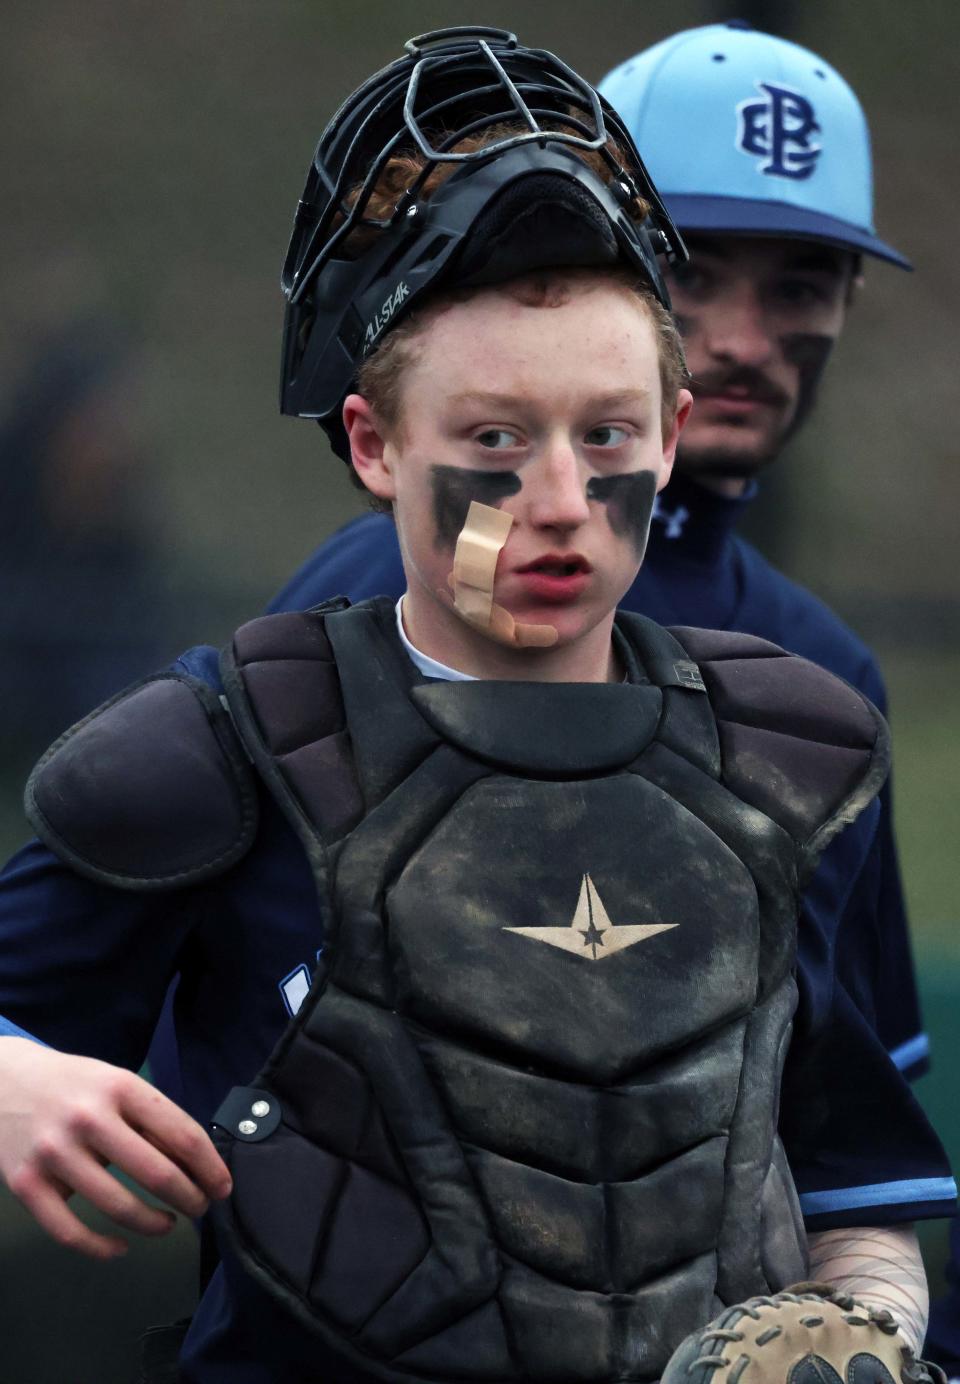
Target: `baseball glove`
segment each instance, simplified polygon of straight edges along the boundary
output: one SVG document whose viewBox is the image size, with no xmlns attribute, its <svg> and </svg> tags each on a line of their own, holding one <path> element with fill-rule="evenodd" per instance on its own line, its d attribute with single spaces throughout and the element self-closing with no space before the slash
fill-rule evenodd
<svg viewBox="0 0 960 1384">
<path fill-rule="evenodd" d="M 770 1297 L 758 1297 L 728 1308 L 707 1327 L 685 1338 L 668 1363 L 660 1384 L 946 1384 L 946 1378 L 937 1366 L 920 1361 L 904 1342 L 890 1313 L 877 1311 L 823 1284 L 800 1284 Z"/>
</svg>

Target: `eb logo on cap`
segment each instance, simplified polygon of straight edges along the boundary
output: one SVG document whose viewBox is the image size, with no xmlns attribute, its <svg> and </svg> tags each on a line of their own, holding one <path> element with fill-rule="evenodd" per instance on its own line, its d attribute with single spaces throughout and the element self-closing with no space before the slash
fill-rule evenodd
<svg viewBox="0 0 960 1384">
<path fill-rule="evenodd" d="M 796 236 L 869 254 L 909 269 L 909 260 L 877 236 L 873 223 L 871 150 L 867 123 L 858 99 L 844 78 L 819 55 L 781 38 L 752 29 L 741 20 L 682 30 L 627 60 L 601 81 L 600 92 L 620 111 L 673 218 L 683 233 Z"/>
<path fill-rule="evenodd" d="M 739 119 L 736 147 L 748 155 L 759 156 L 767 160 L 759 166 L 761 173 L 803 181 L 811 176 L 822 151 L 822 145 L 810 141 L 821 129 L 810 101 L 795 90 L 768 82 L 756 82 L 757 89 L 764 93 L 764 98 L 740 102 L 737 107 Z"/>
</svg>

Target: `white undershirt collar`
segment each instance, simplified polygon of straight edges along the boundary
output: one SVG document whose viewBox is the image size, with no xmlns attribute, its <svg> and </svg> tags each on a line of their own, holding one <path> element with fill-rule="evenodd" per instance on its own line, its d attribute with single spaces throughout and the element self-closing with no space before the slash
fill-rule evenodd
<svg viewBox="0 0 960 1384">
<path fill-rule="evenodd" d="M 479 680 L 476 676 L 459 671 L 434 659 L 418 650 L 410 641 L 404 629 L 402 614 L 402 595 L 395 606 L 397 628 L 400 640 L 408 656 L 423 676 L 437 680 L 460 681 L 474 681 Z M 628 684 L 630 678 L 626 674 L 621 681 Z"/>
<path fill-rule="evenodd" d="M 426 677 L 440 680 L 459 681 L 471 681 L 478 680 L 474 675 L 470 675 L 450 667 L 424 654 L 411 643 L 405 631 L 402 616 L 403 596 L 396 603 L 396 618 L 399 637 L 406 652 L 420 673 Z"/>
</svg>

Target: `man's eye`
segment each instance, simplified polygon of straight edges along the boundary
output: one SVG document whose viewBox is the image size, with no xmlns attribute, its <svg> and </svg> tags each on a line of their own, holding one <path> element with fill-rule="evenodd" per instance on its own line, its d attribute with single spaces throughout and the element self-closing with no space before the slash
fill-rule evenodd
<svg viewBox="0 0 960 1384">
<path fill-rule="evenodd" d="M 590 430 L 585 436 L 586 445 L 609 448 L 618 446 L 628 439 L 629 435 L 626 429 L 610 425 L 601 425 Z"/>
<path fill-rule="evenodd" d="M 502 450 L 518 445 L 518 439 L 515 434 L 505 429 L 491 428 L 476 434 L 474 440 L 482 447 L 492 450 Z"/>
<path fill-rule="evenodd" d="M 688 262 L 682 264 L 675 264 L 670 267 L 667 275 L 670 282 L 684 292 L 691 294 L 706 291 L 710 286 L 710 276 L 702 267 L 694 263 Z"/>
<path fill-rule="evenodd" d="M 791 305 L 803 305 L 824 302 L 825 295 L 818 285 L 806 280 L 785 280 L 780 283 L 777 290 L 780 300 Z"/>
</svg>

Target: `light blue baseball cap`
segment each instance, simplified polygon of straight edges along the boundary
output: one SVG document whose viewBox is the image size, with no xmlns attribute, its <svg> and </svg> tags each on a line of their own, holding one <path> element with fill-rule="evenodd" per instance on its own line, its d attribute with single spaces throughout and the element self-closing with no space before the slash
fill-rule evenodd
<svg viewBox="0 0 960 1384">
<path fill-rule="evenodd" d="M 905 257 L 878 237 L 874 228 L 870 136 L 863 110 L 849 84 L 831 67 L 811 51 L 735 20 L 680 32 L 624 62 L 605 77 L 598 87 L 625 121 L 670 212 L 681 231 L 809 238 L 875 256 L 907 269 L 912 267 Z"/>
</svg>

